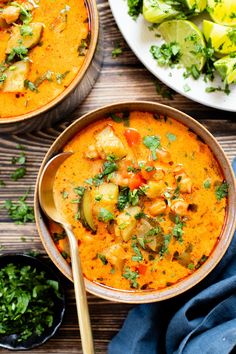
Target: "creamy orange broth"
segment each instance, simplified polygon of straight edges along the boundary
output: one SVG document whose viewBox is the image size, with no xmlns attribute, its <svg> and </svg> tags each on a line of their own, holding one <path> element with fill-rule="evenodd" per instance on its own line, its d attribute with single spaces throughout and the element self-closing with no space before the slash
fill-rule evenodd
<svg viewBox="0 0 236 354">
<path fill-rule="evenodd" d="M 225 217 L 226 199 L 224 194 L 217 200 L 217 190 L 224 180 L 222 173 L 216 160 L 208 146 L 184 125 L 171 118 L 154 118 L 153 114 L 141 112 L 130 112 L 129 127 L 125 126 L 122 122 L 118 123 L 109 118 L 101 120 L 89 126 L 81 131 L 64 147 L 64 151 L 74 151 L 73 155 L 67 159 L 59 169 L 55 180 L 54 193 L 58 207 L 62 210 L 71 224 L 79 243 L 84 275 L 91 280 L 117 289 L 160 289 L 175 283 L 192 273 L 202 265 L 213 250 L 221 233 Z M 141 173 L 138 169 L 138 163 L 146 161 L 146 166 L 152 167 L 153 171 L 146 175 L 142 166 L 141 170 L 146 178 L 141 180 L 141 185 L 135 188 L 136 191 L 142 189 L 149 197 L 141 193 L 137 206 L 141 206 L 142 211 L 145 215 L 141 214 L 130 236 L 125 241 L 119 232 L 124 232 L 125 227 L 120 224 L 120 229 L 116 229 L 120 213 L 125 211 L 117 211 L 117 203 L 110 208 L 107 203 L 107 209 L 112 211 L 114 219 L 112 228 L 108 222 L 98 221 L 98 212 L 103 204 L 102 199 L 93 191 L 98 189 L 84 181 L 103 171 L 104 159 L 99 154 L 91 160 L 91 151 L 96 153 L 99 148 L 96 144 L 96 136 L 109 126 L 125 148 L 127 156 L 115 161 L 118 170 L 110 178 L 114 185 L 127 183 L 127 178 L 120 179 L 116 176 L 122 172 L 124 176 L 133 177 Z M 94 224 L 97 228 L 96 232 L 92 232 L 82 225 L 78 211 L 78 203 L 82 201 L 74 188 L 82 186 L 88 190 L 92 197 L 90 205 Z M 143 242 L 139 243 L 136 236 L 140 237 L 140 223 L 145 223 L 145 218 L 156 222 L 154 229 L 161 228 L 161 236 L 152 235 L 151 240 L 160 236 L 161 242 L 161 248 L 153 250 L 147 246 L 151 236 Z M 57 225 L 51 225 L 51 232 L 56 239 L 56 243 L 63 256 L 68 259 L 69 248 L 63 233 Z M 145 146 L 143 139 L 148 136 L 159 136 L 161 145 L 155 151 L 157 155 L 156 161 L 149 148 Z M 140 136 L 134 145 L 130 147 L 124 134 L 129 128 L 134 128 Z M 157 214 L 153 213 L 152 206 L 157 201 L 165 203 L 165 210 Z M 124 173 L 124 161 L 129 160 L 128 165 L 136 166 L 137 171 Z M 155 181 L 157 188 L 157 197 L 150 196 L 150 185 Z M 180 200 L 185 208 L 176 209 L 173 207 Z M 119 245 L 114 253 L 114 244 Z M 185 181 L 190 189 L 186 191 Z M 181 178 L 177 175 L 181 169 Z M 123 187 L 119 186 L 119 193 Z M 182 230 L 178 234 L 178 227 Z M 131 179 L 128 178 L 128 187 Z M 129 210 L 129 204 L 125 210 Z"/>
<path fill-rule="evenodd" d="M 0 86 L 0 118 L 3 118 L 25 114 L 41 107 L 48 103 L 61 94 L 74 78 L 80 69 L 85 59 L 85 55 L 79 55 L 78 49 L 83 42 L 88 40 L 89 30 L 89 26 L 88 13 L 85 4 L 83 0 L 40 0 L 38 3 L 39 7 L 31 10 L 33 17 L 31 23 L 43 23 L 43 31 L 39 43 L 31 49 L 29 49 L 28 56 L 30 63 L 30 68 L 26 78 L 30 82 L 34 83 L 46 73 L 50 70 L 49 80 L 44 80 L 33 92 L 29 88 L 25 88 L 20 92 L 3 92 Z M 7 59 L 5 52 L 14 25 L 12 24 L 5 29 L 0 27 L 0 62 L 4 63 Z M 24 0 L 17 0 L 17 3 L 24 6 L 30 2 Z M 15 58 L 13 61 L 7 64 L 14 66 L 14 61 L 19 60 Z M 17 24 L 22 25 L 22 21 L 18 18 Z M 58 75 L 66 76 L 58 80 Z M 86 54 L 84 49 L 81 54 Z"/>
</svg>

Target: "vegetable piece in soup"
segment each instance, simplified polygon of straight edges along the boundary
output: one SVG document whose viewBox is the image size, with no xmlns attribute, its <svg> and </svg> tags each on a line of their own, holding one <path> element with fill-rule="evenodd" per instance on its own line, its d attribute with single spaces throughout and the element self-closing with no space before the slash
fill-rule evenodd
<svg viewBox="0 0 236 354">
<path fill-rule="evenodd" d="M 80 246 L 80 251 L 84 274 L 90 280 L 114 288 L 128 290 L 152 290 L 161 289 L 176 283 L 191 274 L 201 266 L 211 254 L 221 234 L 226 212 L 228 187 L 218 163 L 215 157 L 207 145 L 185 126 L 174 119 L 145 112 L 130 112 L 129 116 L 123 113 L 116 113 L 107 118 L 91 124 L 81 131 L 65 146 L 64 151 L 75 151 L 61 166 L 57 172 L 54 190 L 56 201 L 72 225 Z M 69 261 L 68 244 L 62 230 L 56 234 L 64 236 L 54 238 L 60 252 L 66 252 Z"/>
<path fill-rule="evenodd" d="M 0 118 L 9 118 L 26 114 L 44 106 L 61 94 L 70 84 L 80 70 L 86 58 L 90 37 L 89 21 L 87 9 L 84 0 L 59 0 L 55 1 L 41 0 L 37 2 L 26 0 L 18 0 L 11 2 L 0 2 L 0 114 Z"/>
</svg>

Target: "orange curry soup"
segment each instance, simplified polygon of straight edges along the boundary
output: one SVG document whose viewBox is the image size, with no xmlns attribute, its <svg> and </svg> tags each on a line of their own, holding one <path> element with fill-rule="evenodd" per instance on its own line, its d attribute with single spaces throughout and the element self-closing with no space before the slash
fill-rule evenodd
<svg viewBox="0 0 236 354">
<path fill-rule="evenodd" d="M 90 280 L 114 288 L 128 290 L 144 290 L 161 289 L 176 283 L 196 271 L 207 259 L 216 245 L 222 230 L 226 213 L 227 199 L 227 184 L 217 161 L 208 146 L 184 125 L 171 118 L 145 112 L 113 113 L 109 117 L 92 124 L 81 131 L 64 147 L 64 151 L 75 152 L 59 167 L 54 186 L 54 194 L 57 204 L 72 226 L 78 240 L 84 275 Z M 70 262 L 68 241 L 63 231 L 58 225 L 50 223 L 50 231 L 59 250 L 66 259 Z"/>
<path fill-rule="evenodd" d="M 83 0 L 18 0 L 14 1 L 0 0 L 0 118 L 6 118 L 25 114 L 44 106 L 61 94 L 68 86 L 78 73 L 85 59 L 89 43 L 90 34 L 88 12 Z"/>
</svg>

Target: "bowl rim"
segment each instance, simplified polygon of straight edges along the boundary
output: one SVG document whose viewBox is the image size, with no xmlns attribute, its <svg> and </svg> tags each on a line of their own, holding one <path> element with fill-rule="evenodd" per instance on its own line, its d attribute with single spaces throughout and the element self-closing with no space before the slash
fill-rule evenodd
<svg viewBox="0 0 236 354">
<path fill-rule="evenodd" d="M 67 88 L 63 90 L 60 94 L 46 104 L 34 110 L 24 114 L 20 115 L 0 118 L 0 127 L 6 124 L 12 124 L 27 121 L 47 112 L 53 108 L 65 99 L 76 87 L 81 81 L 85 75 L 91 63 L 94 56 L 98 41 L 99 31 L 99 15 L 96 0 L 84 0 L 86 5 L 89 16 L 91 28 L 90 29 L 91 36 L 89 48 L 84 61 L 81 67 L 76 75 L 69 84 Z"/>
<path fill-rule="evenodd" d="M 201 124 L 196 120 L 185 113 L 178 110 L 172 107 L 158 103 L 149 101 L 121 101 L 98 108 L 83 115 L 77 119 L 64 130 L 57 138 L 50 147 L 45 156 L 41 164 L 38 174 L 35 187 L 34 202 L 36 226 L 44 247 L 48 255 L 54 263 L 67 278 L 72 281 L 72 277 L 65 269 L 68 265 L 65 259 L 64 268 L 61 261 L 61 255 L 50 247 L 54 243 L 45 239 L 41 225 L 43 218 L 38 199 L 38 185 L 39 179 L 46 162 L 56 154 L 75 134 L 94 121 L 101 119 L 109 112 L 115 112 L 128 110 L 132 111 L 137 110 L 137 111 L 162 112 L 192 129 L 194 133 L 201 137 L 210 148 L 217 160 L 224 173 L 225 178 L 229 184 L 229 189 L 227 211 L 223 228 L 217 244 L 206 262 L 200 268 L 190 275 L 169 287 L 163 289 L 150 291 L 130 291 L 111 288 L 91 281 L 85 278 L 85 285 L 88 292 L 107 300 L 126 303 L 148 303 L 165 300 L 178 295 L 188 290 L 199 283 L 202 280 L 213 270 L 223 257 L 229 246 L 233 236 L 236 226 L 236 182 L 231 165 L 223 150 L 213 135 Z M 90 121 L 86 122 L 87 118 Z M 205 141 L 207 137 L 208 142 Z M 76 127 L 82 124 L 82 126 Z"/>
<path fill-rule="evenodd" d="M 35 266 L 38 267 L 46 272 L 46 274 L 52 274 L 54 278 L 58 281 L 60 288 L 62 297 L 61 302 L 62 306 L 59 314 L 58 315 L 59 320 L 57 324 L 53 326 L 52 331 L 49 335 L 44 334 L 40 335 L 44 338 L 37 343 L 35 343 L 26 347 L 22 346 L 14 347 L 6 344 L 2 344 L 0 339 L 0 348 L 4 348 L 13 351 L 19 350 L 21 351 L 26 350 L 30 350 L 39 346 L 43 344 L 55 335 L 62 323 L 65 313 L 66 300 L 65 295 L 65 291 L 60 278 L 59 279 L 59 275 L 54 272 L 52 268 L 49 264 L 44 262 L 40 259 L 34 256 L 22 252 L 16 251 L 18 252 L 5 252 L 0 255 L 0 260 L 5 259 L 3 258 L 9 259 L 9 263 L 14 263 L 14 259 L 15 257 L 19 258 L 26 259 L 26 266 L 28 264 L 27 260 L 30 260 L 35 263 Z M 57 309 L 56 311 L 58 311 L 58 307 Z"/>
</svg>

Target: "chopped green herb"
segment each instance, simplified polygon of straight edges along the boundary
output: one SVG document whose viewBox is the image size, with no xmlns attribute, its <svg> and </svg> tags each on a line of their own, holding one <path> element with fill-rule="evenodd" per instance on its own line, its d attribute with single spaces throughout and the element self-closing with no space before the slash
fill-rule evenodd
<svg viewBox="0 0 236 354">
<path fill-rule="evenodd" d="M 177 138 L 175 134 L 171 133 L 167 133 L 166 135 L 170 143 L 171 142 L 177 141 L 176 140 Z"/>
<path fill-rule="evenodd" d="M 142 254 L 137 244 L 137 240 L 135 238 L 131 244 L 131 246 L 135 254 L 136 255 L 132 256 L 132 261 L 140 262 L 144 259 L 143 258 Z"/>
<path fill-rule="evenodd" d="M 153 166 L 147 166 L 145 169 L 146 172 L 151 172 L 157 169 Z"/>
<path fill-rule="evenodd" d="M 9 263 L 0 270 L 0 276 L 1 280 L 0 285 L 0 331 L 1 335 L 6 336 L 16 334 L 19 336 L 18 342 L 25 340 L 32 336 L 39 336 L 52 326 L 54 320 L 55 304 L 55 298 L 61 298 L 61 294 L 58 282 L 47 278 L 45 272 L 39 271 L 35 268 L 29 265 L 27 266 L 16 265 Z"/>
<path fill-rule="evenodd" d="M 4 82 L 6 80 L 7 76 L 7 75 L 3 73 L 3 74 L 0 75 L 0 84 Z"/>
<path fill-rule="evenodd" d="M 31 26 L 24 24 L 21 26 L 20 27 L 20 32 L 21 36 L 25 37 L 27 36 L 31 36 L 33 35 L 33 31 Z"/>
<path fill-rule="evenodd" d="M 132 288 L 138 288 L 139 286 L 138 282 L 137 281 L 138 277 L 139 279 L 139 273 L 136 271 L 132 271 L 130 268 L 126 267 L 125 270 L 124 274 L 122 275 L 125 279 L 129 280 L 130 284 Z"/>
<path fill-rule="evenodd" d="M 96 197 L 95 195 L 95 200 L 98 201 L 102 200 L 103 195 L 102 197 L 102 195 L 97 195 Z"/>
<path fill-rule="evenodd" d="M 128 187 L 124 187 L 120 189 L 120 194 L 119 192 L 117 207 L 119 211 L 122 211 L 125 207 L 129 201 L 129 191 L 130 191 Z"/>
<path fill-rule="evenodd" d="M 66 71 L 63 73 L 55 73 L 56 77 L 56 80 L 58 84 L 62 84 L 62 82 L 69 73 L 71 71 L 66 70 L 68 71 Z"/>
<path fill-rule="evenodd" d="M 13 157 L 11 162 L 13 163 L 11 164 L 15 164 L 24 165 L 26 162 L 26 157 L 24 152 L 21 152 L 19 156 L 17 157 Z"/>
<path fill-rule="evenodd" d="M 160 148 L 161 146 L 160 142 L 160 138 L 157 136 L 145 136 L 143 139 L 143 144 L 148 148 L 151 150 L 153 160 L 157 160 L 156 149 Z"/>
<path fill-rule="evenodd" d="M 111 220 L 114 220 L 114 215 L 108 210 L 104 208 L 100 208 L 100 210 L 98 216 L 98 220 L 100 221 L 107 222 Z"/>
<path fill-rule="evenodd" d="M 65 199 L 67 199 L 69 195 L 69 194 L 65 189 L 60 193 L 62 194 L 62 198 Z"/>
<path fill-rule="evenodd" d="M 191 264 L 188 264 L 188 269 L 193 270 L 195 269 L 195 267 L 193 263 L 189 263 Z"/>
<path fill-rule="evenodd" d="M 129 112 L 125 112 L 121 113 L 117 113 L 119 114 L 114 113 L 110 113 L 109 115 L 112 119 L 114 121 L 117 123 L 119 123 L 123 122 L 124 126 L 129 126 L 129 114 L 130 116 Z"/>
<path fill-rule="evenodd" d="M 18 47 L 11 48 L 13 49 L 11 51 L 7 58 L 8 63 L 9 62 L 12 61 L 16 57 L 22 60 L 27 58 L 28 53 L 28 49 L 24 46 L 23 45 L 19 45 Z"/>
<path fill-rule="evenodd" d="M 135 217 L 136 220 L 140 220 L 141 218 L 145 218 L 146 214 L 144 212 L 140 212 L 136 214 Z"/>
<path fill-rule="evenodd" d="M 176 42 L 173 42 L 169 43 L 165 43 L 160 46 L 152 45 L 150 49 L 150 53 L 152 54 L 153 58 L 157 60 L 158 64 L 161 66 L 171 66 L 171 67 L 175 64 L 179 63 L 180 58 L 181 56 L 180 47 L 178 43 Z"/>
<path fill-rule="evenodd" d="M 11 178 L 15 181 L 24 177 L 26 173 L 26 168 L 24 167 L 20 167 L 18 168 L 11 174 Z"/>
<path fill-rule="evenodd" d="M 103 172 L 102 172 L 104 176 L 109 174 L 115 171 L 117 171 L 118 168 L 116 162 L 113 160 L 109 160 L 111 161 L 105 161 L 103 165 Z"/>
<path fill-rule="evenodd" d="M 84 193 L 86 188 L 82 186 L 77 186 L 79 187 L 74 188 L 74 192 L 78 195 L 82 197 Z"/>
<path fill-rule="evenodd" d="M 133 19 L 137 19 L 137 18 L 142 11 L 143 0 L 128 0 L 128 13 Z"/>
<path fill-rule="evenodd" d="M 117 42 L 116 41 L 114 49 L 112 51 L 112 58 L 116 58 L 122 54 L 123 52 L 123 51 L 119 43 Z"/>
<path fill-rule="evenodd" d="M 11 200 L 6 200 L 3 206 L 8 212 L 9 217 L 17 224 L 23 224 L 29 221 L 33 222 L 35 221 L 33 208 L 27 205 L 26 201 L 28 193 L 27 192 L 24 196 L 20 197 L 18 201 L 15 203 Z"/>
<path fill-rule="evenodd" d="M 159 253 L 161 257 L 163 257 L 165 253 L 169 252 L 168 251 L 168 249 L 171 239 L 171 234 L 168 234 L 164 236 L 164 243 Z"/>
<path fill-rule="evenodd" d="M 2 180 L 0 180 L 0 187 L 4 187 L 6 185 L 4 181 Z"/>
<path fill-rule="evenodd" d="M 175 93 L 174 91 L 168 88 L 163 84 L 162 85 L 157 82 L 156 84 L 155 82 L 156 92 L 159 94 L 164 98 L 172 100 L 175 98 L 173 97 Z"/>
<path fill-rule="evenodd" d="M 104 265 L 106 265 L 108 262 L 105 256 L 106 255 L 101 254 L 97 254 L 97 258 L 99 258 L 103 264 Z"/>
<path fill-rule="evenodd" d="M 180 219 L 177 215 L 175 218 L 175 225 L 172 230 L 172 233 L 175 238 L 181 243 L 183 242 L 183 235 L 184 231 L 183 230 L 184 222 L 180 220 Z"/>
<path fill-rule="evenodd" d="M 209 189 L 211 187 L 211 183 L 210 180 L 205 180 L 203 184 L 203 185 L 205 189 Z"/>
<path fill-rule="evenodd" d="M 186 82 L 184 86 L 183 85 L 184 92 L 188 92 L 192 90 L 191 89 L 190 87 Z"/>
<path fill-rule="evenodd" d="M 38 92 L 38 90 L 34 83 L 27 79 L 24 81 L 24 87 L 28 89 L 33 92 Z"/>
<path fill-rule="evenodd" d="M 225 181 L 219 185 L 215 188 L 215 191 L 216 199 L 219 201 L 228 195 L 228 183 Z"/>
</svg>

